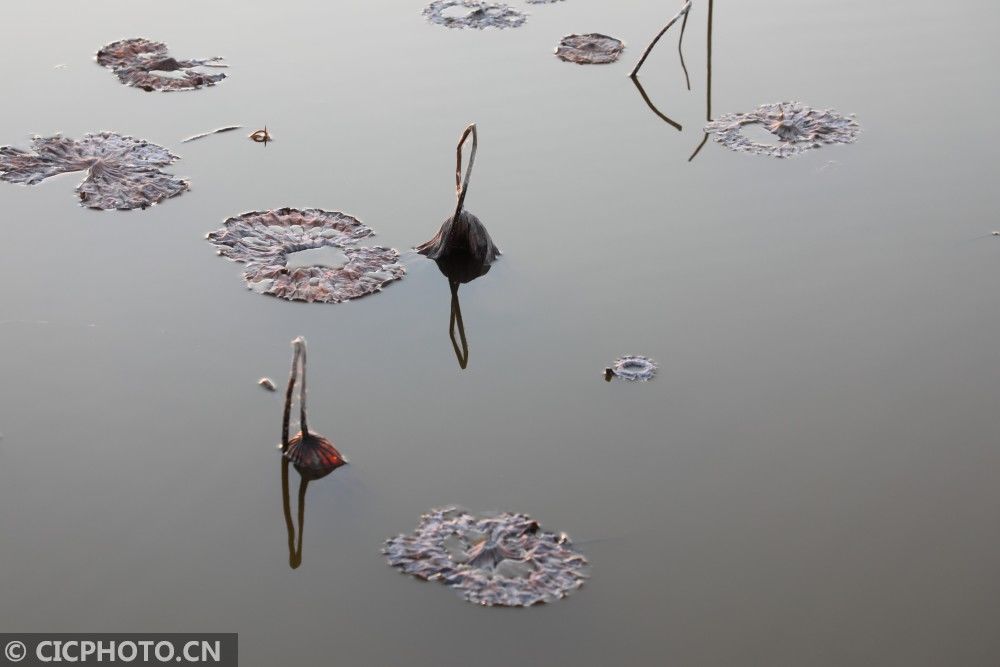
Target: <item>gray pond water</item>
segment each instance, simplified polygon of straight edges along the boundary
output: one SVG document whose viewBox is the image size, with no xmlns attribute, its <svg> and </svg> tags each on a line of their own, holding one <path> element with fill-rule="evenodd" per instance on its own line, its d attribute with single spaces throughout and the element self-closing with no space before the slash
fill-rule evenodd
<svg viewBox="0 0 1000 667">
<path fill-rule="evenodd" d="M 174 2 L 167 6 L 116 0 L 84 5 L 48 0 L 3 4 L 5 36 L 0 43 L 0 144 L 27 145 L 30 135 L 111 130 L 157 142 L 183 156 L 170 170 L 191 180 L 191 191 L 146 211 L 98 213 L 75 205 L 77 172 L 29 188 L 0 183 L 0 628 L 4 631 L 239 631 L 243 665 L 375 665 L 992 666 L 1000 664 L 1000 341 L 998 203 L 991 113 L 998 105 L 997 4 L 978 0 L 948 5 L 932 0 L 715 2 L 711 108 L 718 114 L 789 99 L 858 116 L 861 139 L 784 160 L 734 153 L 710 141 L 690 163 L 706 114 L 706 1 L 695 0 L 684 43 L 693 90 L 685 90 L 673 27 L 641 72 L 644 90 L 681 133 L 652 113 L 626 75 L 644 46 L 681 2 L 513 4 L 531 14 L 523 28 L 464 32 L 425 23 L 420 0 Z M 469 349 L 468 369 L 461 371 L 447 333 L 451 299 L 447 280 L 430 260 L 405 252 L 408 275 L 377 296 L 341 305 L 304 305 L 256 295 L 202 237 L 232 214 L 287 205 L 346 211 L 377 230 L 372 242 L 405 249 L 430 237 L 453 206 L 454 142 L 471 120 L 479 124 L 480 150 L 466 206 L 486 223 L 504 255 L 489 274 L 459 290 Z M 549 530 L 569 532 L 592 564 L 592 581 L 563 602 L 524 610 L 479 609 L 443 587 L 399 576 L 378 553 L 384 538 L 413 529 L 422 511 L 445 504 L 529 513 Z M 301 567 L 290 569 L 279 465 L 280 397 L 256 386 L 262 375 L 284 384 L 295 335 L 309 339 L 311 426 L 332 439 L 352 463 L 308 487 Z M 229 79 L 191 93 L 147 93 L 120 85 L 92 56 L 105 43 L 135 35 L 164 40 L 178 58 L 227 57 Z M 563 34 L 602 32 L 628 44 L 617 65 L 587 67 L 561 62 L 551 53 Z M 649 355 L 660 365 L 651 383 L 603 382 L 603 368 L 625 353 Z M 245 129 L 180 145 L 189 135 L 232 124 Z M 265 123 L 275 139 L 265 147 L 245 137 Z"/>
</svg>

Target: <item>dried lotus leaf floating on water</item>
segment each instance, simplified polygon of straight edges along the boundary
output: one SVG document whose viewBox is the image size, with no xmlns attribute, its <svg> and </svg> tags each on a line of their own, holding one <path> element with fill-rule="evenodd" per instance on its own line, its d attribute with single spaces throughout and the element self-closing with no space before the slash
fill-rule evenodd
<svg viewBox="0 0 1000 667">
<path fill-rule="evenodd" d="M 555 51 L 556 56 L 565 61 L 580 64 L 609 64 L 618 60 L 624 49 L 624 43 L 617 39 L 598 33 L 591 33 L 582 35 L 572 34 L 563 38 Z"/>
<path fill-rule="evenodd" d="M 435 0 L 424 9 L 423 13 L 429 22 L 451 28 L 471 28 L 475 29 L 496 28 L 501 29 L 519 27 L 525 23 L 527 16 L 505 4 L 471 0 Z"/>
<path fill-rule="evenodd" d="M 289 300 L 312 302 L 337 303 L 379 292 L 388 283 L 405 276 L 405 268 L 397 263 L 398 251 L 380 246 L 356 248 L 350 245 L 372 234 L 372 230 L 353 217 L 343 213 L 312 209 L 281 208 L 275 210 L 250 212 L 226 220 L 223 227 L 207 235 L 207 239 L 218 247 L 219 254 L 234 261 L 248 264 L 243 276 L 249 289 Z M 290 254 L 326 247 L 338 248 L 345 254 L 346 262 L 340 266 L 317 265 L 289 267 Z"/>
<path fill-rule="evenodd" d="M 142 209 L 180 194 L 189 188 L 188 182 L 160 170 L 179 159 L 163 147 L 131 137 L 109 132 L 86 135 L 80 139 L 65 138 L 58 135 L 50 137 L 35 137 L 32 142 L 33 153 L 9 146 L 0 147 L 0 180 L 27 185 L 35 185 L 52 176 L 78 171 L 87 171 L 87 177 L 76 189 L 83 206 L 104 210 L 121 210 Z"/>
<path fill-rule="evenodd" d="M 629 381 L 645 382 L 654 379 L 658 367 L 656 363 L 648 357 L 636 355 L 627 355 L 616 360 L 612 367 L 606 369 L 606 379 L 609 380 L 614 377 Z"/>
<path fill-rule="evenodd" d="M 203 68 L 226 67 L 219 57 L 197 60 L 178 60 L 170 56 L 166 44 L 141 38 L 134 38 L 114 42 L 103 47 L 97 54 L 97 63 L 112 70 L 122 83 L 148 91 L 171 91 L 192 90 L 207 86 L 212 86 L 226 77 L 225 73 L 200 72 Z"/>
<path fill-rule="evenodd" d="M 444 507 L 423 515 L 416 531 L 387 540 L 383 549 L 389 564 L 405 573 L 424 580 L 439 581 L 455 589 L 465 600 L 487 606 L 528 607 L 538 603 L 558 601 L 582 586 L 588 575 L 588 562 L 584 556 L 573 549 L 567 537 L 542 530 L 539 524 L 526 515 L 506 513 L 476 516 L 456 507 Z"/>
<path fill-rule="evenodd" d="M 708 123 L 704 132 L 713 134 L 716 141 L 731 150 L 781 158 L 796 156 L 808 150 L 832 144 L 849 144 L 855 142 L 861 130 L 853 116 L 844 116 L 832 110 L 813 109 L 796 102 L 783 102 L 774 104 L 765 104 L 750 112 L 725 114 Z M 757 124 L 774 136 L 776 143 L 772 144 L 753 140 L 744 134 L 744 128 Z"/>
</svg>

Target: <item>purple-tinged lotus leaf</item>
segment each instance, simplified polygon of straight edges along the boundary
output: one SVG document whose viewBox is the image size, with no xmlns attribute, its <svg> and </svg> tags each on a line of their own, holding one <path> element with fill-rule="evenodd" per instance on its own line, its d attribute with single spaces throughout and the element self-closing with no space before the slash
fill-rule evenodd
<svg viewBox="0 0 1000 667">
<path fill-rule="evenodd" d="M 226 77 L 225 73 L 200 71 L 205 68 L 224 67 L 219 57 L 197 60 L 178 60 L 170 56 L 166 44 L 141 38 L 134 38 L 118 41 L 107 45 L 97 52 L 97 63 L 112 70 L 124 84 L 148 91 L 169 91 L 192 90 L 207 86 L 212 86 Z"/>
<path fill-rule="evenodd" d="M 495 28 L 501 29 L 518 27 L 524 24 L 527 18 L 525 14 L 516 10 L 505 4 L 480 1 L 476 0 L 435 0 L 422 11 L 429 22 L 451 28 L 472 28 L 476 29 Z M 456 14 L 448 11 L 457 7 L 468 12 Z"/>
<path fill-rule="evenodd" d="M 712 121 L 705 128 L 705 132 L 713 134 L 717 142 L 733 150 L 781 158 L 796 156 L 808 150 L 836 143 L 848 144 L 855 142 L 861 130 L 853 116 L 844 116 L 832 110 L 813 109 L 796 102 L 783 102 L 774 104 L 765 104 L 748 113 L 731 113 L 723 115 Z M 755 124 L 774 135 L 776 143 L 772 144 L 753 140 L 743 133 L 744 128 Z"/>
<path fill-rule="evenodd" d="M 616 360 L 610 370 L 613 375 L 623 380 L 644 382 L 654 379 L 657 369 L 657 364 L 651 359 L 645 356 L 633 355 L 627 355 Z"/>
<path fill-rule="evenodd" d="M 70 139 L 58 135 L 50 137 L 34 137 L 31 152 L 8 146 L 0 147 L 0 180 L 27 185 L 35 185 L 52 176 L 77 171 L 87 171 L 87 178 L 76 188 L 82 205 L 92 208 L 106 210 L 127 210 L 147 207 L 182 193 L 190 187 L 187 182 L 160 170 L 179 159 L 163 147 L 131 137 L 108 132 L 86 135 L 80 139 Z"/>
<path fill-rule="evenodd" d="M 226 220 L 222 228 L 208 234 L 207 239 L 218 247 L 219 254 L 247 266 L 243 276 L 249 289 L 289 300 L 312 302 L 338 303 L 378 292 L 387 284 L 405 276 L 405 268 L 397 262 L 399 256 L 396 250 L 380 246 L 356 248 L 351 245 L 372 234 L 372 230 L 352 216 L 343 213 L 312 209 L 281 208 L 275 210 L 250 212 Z M 347 260 L 342 266 L 320 265 L 289 267 L 290 254 L 325 247 L 340 248 Z"/>
<path fill-rule="evenodd" d="M 383 549 L 389 564 L 405 573 L 424 580 L 439 581 L 456 589 L 465 600 L 487 606 L 526 607 L 545 602 L 555 602 L 581 587 L 588 576 L 589 565 L 585 557 L 571 547 L 568 536 L 545 531 L 527 515 L 506 513 L 476 516 L 456 507 L 444 507 L 424 514 L 416 530 L 387 540 Z"/>
<path fill-rule="evenodd" d="M 576 34 L 568 35 L 562 39 L 554 54 L 562 60 L 579 64 L 605 64 L 612 63 L 618 60 L 626 46 L 619 40 L 609 36 L 597 33 L 580 35 Z"/>
</svg>

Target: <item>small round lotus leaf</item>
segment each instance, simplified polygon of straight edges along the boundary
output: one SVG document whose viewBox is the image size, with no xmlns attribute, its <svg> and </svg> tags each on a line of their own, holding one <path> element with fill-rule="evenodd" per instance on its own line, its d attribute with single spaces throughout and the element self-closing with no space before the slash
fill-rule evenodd
<svg viewBox="0 0 1000 667">
<path fill-rule="evenodd" d="M 617 377 L 629 381 L 637 381 L 644 382 L 653 379 L 657 370 L 657 364 L 651 359 L 645 356 L 633 355 L 627 355 L 617 359 L 611 368 L 612 373 Z"/>
<path fill-rule="evenodd" d="M 565 61 L 581 64 L 607 64 L 617 61 L 624 49 L 624 43 L 617 39 L 599 33 L 591 33 L 582 35 L 572 34 L 563 38 L 555 52 L 558 57 Z"/>
<path fill-rule="evenodd" d="M 588 563 L 585 557 L 574 549 L 565 535 L 542 530 L 538 522 L 523 514 L 500 513 L 482 516 L 473 515 L 457 507 L 445 507 L 425 513 L 414 533 L 399 535 L 386 541 L 383 551 L 390 565 L 420 579 L 438 581 L 454 588 L 465 600 L 487 606 L 526 607 L 545 602 L 555 602 L 582 586 L 588 575 Z"/>
<path fill-rule="evenodd" d="M 705 132 L 713 134 L 716 141 L 732 150 L 781 158 L 796 156 L 808 150 L 836 143 L 848 144 L 855 142 L 861 130 L 853 116 L 844 116 L 835 111 L 814 109 L 797 102 L 782 102 L 774 104 L 766 104 L 746 113 L 731 113 L 722 115 L 706 125 Z M 745 126 L 757 124 L 775 136 L 776 143 L 772 144 L 752 140 L 743 133 Z"/>
<path fill-rule="evenodd" d="M 35 185 L 52 176 L 77 171 L 87 171 L 87 177 L 76 189 L 82 205 L 92 208 L 106 210 L 127 210 L 147 207 L 180 194 L 189 188 L 188 182 L 159 170 L 179 159 L 163 147 L 128 136 L 107 132 L 86 135 L 80 139 L 71 139 L 57 135 L 49 137 L 34 137 L 31 152 L 9 146 L 0 147 L 0 180 L 27 185 Z"/>
<path fill-rule="evenodd" d="M 167 47 L 164 43 L 151 41 L 143 38 L 134 38 L 113 42 L 99 50 L 96 57 L 99 64 L 112 70 L 122 83 L 148 91 L 169 91 L 192 90 L 207 86 L 212 86 L 226 77 L 225 73 L 206 73 L 198 70 L 205 67 L 223 67 L 218 57 L 199 60 L 178 60 L 170 56 Z"/>
<path fill-rule="evenodd" d="M 249 212 L 226 220 L 221 228 L 208 234 L 207 239 L 218 247 L 219 254 L 234 261 L 248 264 L 243 276 L 249 289 L 289 300 L 312 302 L 338 303 L 381 291 L 383 286 L 404 276 L 405 268 L 397 262 L 399 256 L 396 250 L 380 246 L 356 248 L 350 245 L 372 234 L 372 230 L 351 215 L 317 209 L 282 208 L 274 210 Z M 348 259 L 344 265 L 335 267 L 317 265 L 293 268 L 288 267 L 289 254 L 324 247 L 339 247 Z"/>
<path fill-rule="evenodd" d="M 526 15 L 505 4 L 487 2 L 476 0 L 435 0 L 422 11 L 429 22 L 452 28 L 466 28 L 483 29 L 492 27 L 498 29 L 519 27 L 524 24 L 527 19 Z M 454 15 L 446 13 L 450 8 L 458 7 L 469 10 L 466 14 Z"/>
</svg>

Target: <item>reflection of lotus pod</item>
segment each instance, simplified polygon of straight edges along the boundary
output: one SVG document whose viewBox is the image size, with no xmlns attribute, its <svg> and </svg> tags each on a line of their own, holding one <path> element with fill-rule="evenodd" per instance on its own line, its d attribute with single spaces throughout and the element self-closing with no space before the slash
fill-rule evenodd
<svg viewBox="0 0 1000 667">
<path fill-rule="evenodd" d="M 321 435 L 311 432 L 305 435 L 301 431 L 290 440 L 283 454 L 296 468 L 303 475 L 311 479 L 318 479 L 327 475 L 337 468 L 345 465 L 346 461 L 332 443 Z"/>
<path fill-rule="evenodd" d="M 430 22 L 452 28 L 467 28 L 482 29 L 491 27 L 500 29 L 518 27 L 524 24 L 527 17 L 522 13 L 502 3 L 493 3 L 474 0 L 435 0 L 422 11 Z M 467 14 L 459 16 L 453 16 L 445 14 L 447 10 L 454 7 L 460 7 L 470 10 Z"/>
<path fill-rule="evenodd" d="M 582 35 L 572 34 L 563 38 L 554 53 L 562 60 L 579 64 L 607 64 L 617 61 L 625 48 L 624 43 L 617 39 L 598 33 L 591 33 Z"/>
<path fill-rule="evenodd" d="M 219 248 L 219 255 L 248 265 L 244 275 L 248 288 L 262 294 L 267 294 L 290 300 L 335 303 L 357 298 L 380 291 L 383 286 L 404 276 L 405 268 L 397 263 L 398 251 L 380 246 L 355 248 L 350 245 L 372 234 L 372 230 L 350 215 L 316 209 L 281 208 L 276 210 L 250 212 L 226 220 L 223 227 L 208 234 L 207 239 Z M 341 248 L 348 260 L 344 266 L 332 267 L 318 265 L 295 268 L 287 267 L 289 254 L 323 247 Z"/>
<path fill-rule="evenodd" d="M 32 143 L 33 153 L 7 146 L 0 147 L 0 180 L 27 185 L 35 185 L 48 178 L 59 174 L 87 170 L 87 178 L 76 188 L 81 204 L 91 208 L 125 210 L 147 207 L 184 192 L 189 186 L 187 182 L 159 170 L 179 159 L 163 147 L 131 137 L 109 132 L 86 135 L 78 140 L 60 137 L 35 137 Z"/>
<path fill-rule="evenodd" d="M 723 114 L 705 126 L 705 132 L 713 134 L 716 141 L 732 150 L 781 158 L 796 156 L 808 150 L 835 143 L 854 144 L 861 130 L 853 116 L 844 116 L 832 110 L 813 109 L 795 101 L 763 105 L 750 112 Z M 777 143 L 770 144 L 753 141 L 742 132 L 745 126 L 757 124 L 774 135 Z"/>
<path fill-rule="evenodd" d="M 192 90 L 205 86 L 211 86 L 227 76 L 223 73 L 202 73 L 196 68 L 210 66 L 219 67 L 220 58 L 213 58 L 202 60 L 187 60 L 179 61 L 170 56 L 166 44 L 141 38 L 134 38 L 119 41 L 106 45 L 97 54 L 97 63 L 111 69 L 118 77 L 122 83 L 148 91 L 167 91 Z"/>
<path fill-rule="evenodd" d="M 616 361 L 610 370 L 615 376 L 624 380 L 645 382 L 651 380 L 655 376 L 657 369 L 656 363 L 651 359 L 647 357 L 635 355 L 629 355 L 620 358 Z"/>
<path fill-rule="evenodd" d="M 416 531 L 387 540 L 383 550 L 390 565 L 420 579 L 440 581 L 456 589 L 466 600 L 488 606 L 530 606 L 537 603 L 557 601 L 582 586 L 588 575 L 588 563 L 585 557 L 573 549 L 565 535 L 543 531 L 537 522 L 523 514 L 502 513 L 477 517 L 453 506 L 434 510 L 422 516 Z"/>
</svg>

